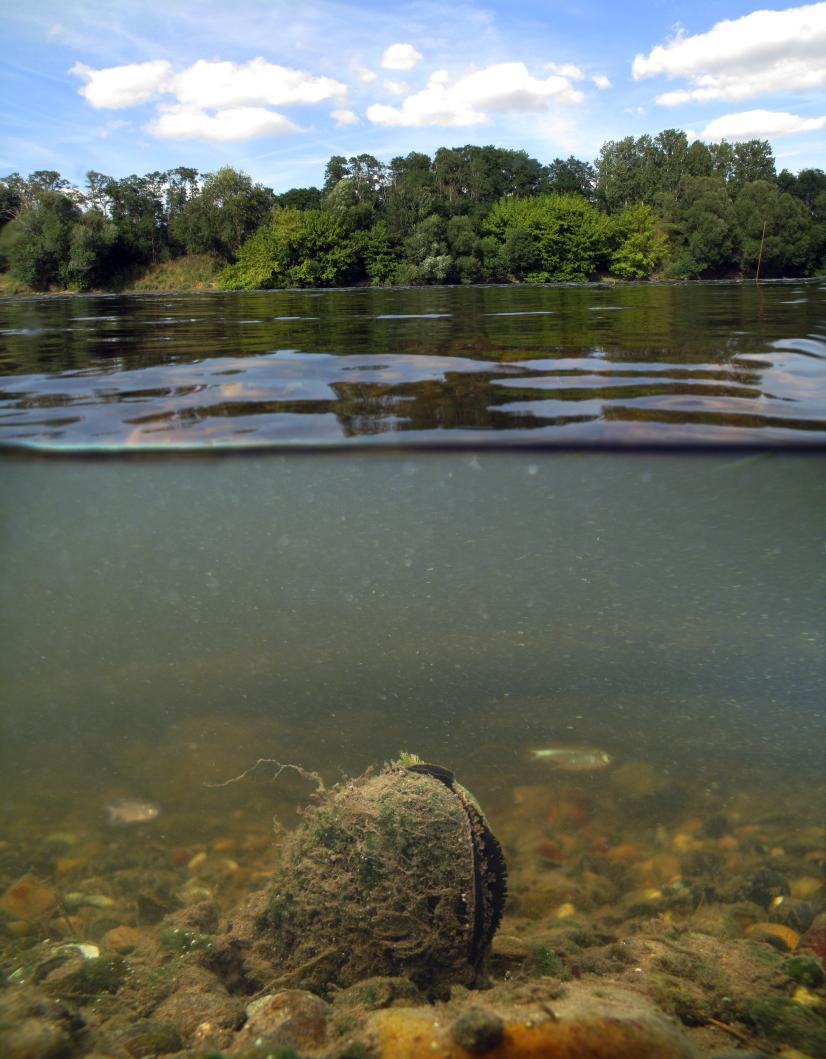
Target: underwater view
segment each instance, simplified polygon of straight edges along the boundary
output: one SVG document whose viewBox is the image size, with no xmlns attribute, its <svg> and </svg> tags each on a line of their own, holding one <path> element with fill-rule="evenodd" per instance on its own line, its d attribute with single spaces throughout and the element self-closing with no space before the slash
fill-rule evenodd
<svg viewBox="0 0 826 1059">
<path fill-rule="evenodd" d="M 0 299 L 0 646 L 0 1055 L 14 1059 L 183 1057 L 381 1059 L 400 1057 L 808 1057 L 826 1056 L 826 824 L 823 516 L 826 509 L 826 287 L 818 280 L 786 283 L 419 289 Z"/>
</svg>

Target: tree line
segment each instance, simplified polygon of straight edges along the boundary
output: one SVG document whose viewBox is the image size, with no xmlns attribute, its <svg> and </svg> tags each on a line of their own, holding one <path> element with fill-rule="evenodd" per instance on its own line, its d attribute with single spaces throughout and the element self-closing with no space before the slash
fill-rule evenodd
<svg viewBox="0 0 826 1059">
<path fill-rule="evenodd" d="M 118 179 L 91 170 L 82 189 L 73 187 L 55 171 L 37 171 L 24 178 L 15 173 L 0 179 L 0 268 L 31 288 L 112 289 L 157 263 L 192 254 L 208 255 L 220 265 L 219 284 L 228 289 L 353 285 L 579 281 L 604 275 L 637 280 L 656 275 L 683 278 L 753 275 L 758 267 L 765 276 L 810 274 L 826 268 L 826 174 L 818 168 L 777 172 L 770 143 L 756 139 L 738 144 L 690 142 L 682 131 L 670 129 L 657 134 L 606 142 L 593 164 L 571 157 L 543 164 L 523 151 L 471 145 L 397 157 L 385 165 L 370 154 L 331 157 L 325 168 L 323 187 L 295 188 L 279 194 L 229 166 L 203 175 L 188 166 Z"/>
</svg>

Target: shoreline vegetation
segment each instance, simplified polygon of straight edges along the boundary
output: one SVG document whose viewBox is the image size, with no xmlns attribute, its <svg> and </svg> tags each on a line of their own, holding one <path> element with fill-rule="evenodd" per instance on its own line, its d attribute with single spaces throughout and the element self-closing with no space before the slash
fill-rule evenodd
<svg viewBox="0 0 826 1059">
<path fill-rule="evenodd" d="M 321 188 L 294 188 L 278 194 L 228 166 L 208 175 L 186 167 L 117 179 L 91 171 L 82 190 L 51 170 L 0 178 L 0 294 L 168 291 L 461 284 L 803 277 L 826 271 L 826 173 L 816 168 L 778 172 L 769 142 L 690 143 L 684 133 L 670 128 L 656 135 L 606 142 L 593 164 L 570 157 L 543 164 L 522 151 L 483 146 L 438 149 L 433 157 L 416 151 L 385 164 L 368 154 L 330 157 Z"/>
</svg>

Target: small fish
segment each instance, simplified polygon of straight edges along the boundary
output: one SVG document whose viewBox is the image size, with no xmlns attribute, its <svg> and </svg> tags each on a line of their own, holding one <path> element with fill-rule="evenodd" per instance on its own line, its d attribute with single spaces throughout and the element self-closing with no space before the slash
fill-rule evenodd
<svg viewBox="0 0 826 1059">
<path fill-rule="evenodd" d="M 532 749 L 529 752 L 531 759 L 548 763 L 559 770 L 572 772 L 592 771 L 604 768 L 612 762 L 612 755 L 598 748 L 582 746 L 552 745 L 544 748 Z"/>
<path fill-rule="evenodd" d="M 106 805 L 105 809 L 109 816 L 108 822 L 112 825 L 123 826 L 148 822 L 156 818 L 160 811 L 160 807 L 152 802 L 128 799 L 124 799 Z"/>
</svg>

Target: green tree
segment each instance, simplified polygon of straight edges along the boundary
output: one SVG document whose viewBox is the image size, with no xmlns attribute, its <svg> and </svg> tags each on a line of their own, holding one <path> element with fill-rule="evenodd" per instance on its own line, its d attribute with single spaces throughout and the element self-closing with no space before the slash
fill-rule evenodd
<svg viewBox="0 0 826 1059">
<path fill-rule="evenodd" d="M 398 281 L 403 284 L 426 284 L 446 282 L 451 273 L 453 262 L 447 242 L 447 225 L 443 218 L 434 214 L 419 222 L 411 235 L 404 243 L 404 256 L 397 273 Z"/>
<path fill-rule="evenodd" d="M 640 160 L 636 142 L 631 135 L 618 141 L 609 141 L 603 145 L 595 163 L 597 200 L 610 213 L 627 205 L 641 200 Z"/>
<path fill-rule="evenodd" d="M 335 286 L 352 279 L 357 262 L 357 249 L 340 220 L 331 213 L 321 210 L 300 210 L 278 207 L 273 210 L 269 221 L 258 229 L 239 249 L 236 263 L 227 267 L 222 274 L 221 285 L 228 289 L 255 289 L 281 287 Z"/>
<path fill-rule="evenodd" d="M 82 215 L 77 205 L 59 191 L 39 191 L 29 206 L 21 211 L 9 225 L 7 252 L 10 273 L 17 279 L 36 290 L 47 290 L 54 284 L 67 285 L 66 264 L 69 257 L 73 229 Z"/>
<path fill-rule="evenodd" d="M 672 255 L 668 270 L 669 274 L 682 278 L 713 273 L 731 266 L 735 249 L 735 219 L 731 200 L 721 176 L 686 177 L 682 184 L 681 195 L 671 220 Z"/>
<path fill-rule="evenodd" d="M 608 262 L 610 271 L 615 275 L 628 279 L 638 279 L 650 276 L 664 258 L 667 247 L 667 241 L 664 235 L 658 228 L 657 219 L 651 207 L 641 203 L 627 206 L 618 214 L 611 218 L 612 239 L 613 247 Z"/>
<path fill-rule="evenodd" d="M 776 177 L 775 162 L 770 142 L 753 139 L 748 141 L 740 142 L 734 146 L 732 154 L 732 171 L 729 180 L 730 192 L 735 195 L 748 184 L 759 180 L 774 183 Z"/>
<path fill-rule="evenodd" d="M 804 205 L 797 199 L 779 190 L 776 185 L 764 180 L 758 180 L 745 185 L 735 199 L 734 208 L 739 246 L 739 262 L 741 270 L 746 273 L 755 273 L 762 241 L 763 246 L 761 275 L 801 274 L 813 266 L 816 249 L 814 224 Z"/>
<path fill-rule="evenodd" d="M 388 225 L 385 220 L 378 220 L 369 231 L 359 233 L 359 245 L 364 271 L 372 285 L 383 285 L 394 282 L 399 259 L 398 253 L 392 242 Z"/>
<path fill-rule="evenodd" d="M 70 236 L 67 258 L 63 266 L 62 273 L 67 285 L 78 290 L 86 290 L 96 287 L 105 287 L 110 284 L 113 270 L 112 256 L 117 240 L 117 230 L 114 224 L 106 219 L 99 210 L 89 210 L 73 225 Z"/>
<path fill-rule="evenodd" d="M 253 182 L 248 175 L 229 167 L 205 175 L 200 194 L 189 199 L 180 211 L 170 221 L 171 234 L 177 243 L 188 253 L 210 253 L 228 261 L 232 259 L 242 244 L 267 218 L 273 205 L 274 197 L 271 190 Z"/>
<path fill-rule="evenodd" d="M 591 202 L 595 201 L 595 190 L 597 181 L 595 168 L 590 164 L 570 156 L 565 160 L 557 158 L 543 169 L 542 184 L 542 190 L 559 194 L 574 194 L 579 195 Z"/>
<path fill-rule="evenodd" d="M 538 282 L 585 280 L 594 274 L 604 262 L 609 251 L 610 220 L 580 196 L 547 194 L 523 199 L 502 199 L 492 208 L 484 226 L 506 248 L 509 244 L 509 234 L 516 230 L 531 236 L 527 245 L 523 234 L 518 237 L 524 258 L 534 264 L 530 271 L 512 274 L 514 278 Z M 511 254 L 514 248 L 511 240 Z"/>
</svg>

